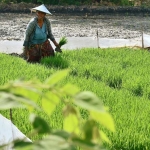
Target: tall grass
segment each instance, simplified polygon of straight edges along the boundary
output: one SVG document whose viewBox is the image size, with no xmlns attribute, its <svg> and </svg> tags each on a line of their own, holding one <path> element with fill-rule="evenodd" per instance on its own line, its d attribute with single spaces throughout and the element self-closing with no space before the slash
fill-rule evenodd
<svg viewBox="0 0 150 150">
<path fill-rule="evenodd" d="M 0 54 L 0 58 L 1 62 L 0 67 L 1 72 L 0 75 L 0 83 L 1 85 L 7 82 L 21 77 L 27 79 L 32 79 L 36 77 L 42 81 L 44 80 L 51 74 L 57 70 L 66 68 L 70 68 L 70 73 L 68 77 L 62 82 L 59 84 L 64 84 L 68 82 L 75 84 L 83 90 L 89 90 L 97 94 L 103 101 L 104 105 L 108 106 L 111 113 L 115 121 L 116 127 L 116 133 L 113 134 L 108 132 L 107 133 L 112 142 L 112 145 L 105 145 L 110 149 L 115 150 L 146 150 L 150 149 L 150 124 L 150 116 L 149 118 L 150 110 L 150 75 L 150 54 L 148 51 L 137 49 L 122 48 L 120 49 L 86 49 L 71 51 L 65 51 L 61 54 L 57 54 L 56 57 L 43 59 L 40 64 L 30 64 L 19 58 L 13 56 L 9 56 L 4 54 Z M 32 128 L 28 121 L 27 114 L 25 110 L 13 110 L 13 114 L 14 122 L 20 130 L 26 134 L 30 132 L 31 128 Z M 53 128 L 62 128 L 62 118 L 60 110 L 62 106 L 60 105 L 57 109 L 52 116 L 47 116 L 44 112 L 39 114 L 43 117 L 50 123 Z M 85 120 L 88 115 L 85 110 L 81 110 L 82 115 Z M 9 112 L 7 111 L 0 112 L 9 118 Z M 32 139 L 36 139 L 41 138 L 31 136 Z"/>
</svg>

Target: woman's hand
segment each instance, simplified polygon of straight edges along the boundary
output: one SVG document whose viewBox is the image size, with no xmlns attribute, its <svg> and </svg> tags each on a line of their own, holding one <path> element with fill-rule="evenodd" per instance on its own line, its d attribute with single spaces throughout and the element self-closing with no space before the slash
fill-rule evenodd
<svg viewBox="0 0 150 150">
<path fill-rule="evenodd" d="M 54 45 L 56 46 L 55 50 L 56 52 L 60 52 L 61 54 L 62 50 L 60 49 L 60 45 L 55 41 L 53 41 Z"/>
</svg>

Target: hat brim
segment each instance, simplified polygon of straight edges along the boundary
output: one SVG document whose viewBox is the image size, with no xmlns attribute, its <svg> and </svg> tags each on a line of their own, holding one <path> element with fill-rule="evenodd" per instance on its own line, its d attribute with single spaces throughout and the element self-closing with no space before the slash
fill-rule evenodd
<svg viewBox="0 0 150 150">
<path fill-rule="evenodd" d="M 31 9 L 31 13 L 33 11 L 34 12 L 38 11 L 43 12 L 49 15 L 52 15 L 49 11 L 45 6 L 44 4 L 43 4 L 39 6 Z"/>
<path fill-rule="evenodd" d="M 49 12 L 43 11 L 36 9 L 32 8 L 31 11 L 32 12 L 34 12 L 38 11 L 46 13 L 48 15 L 53 15 Z"/>
</svg>

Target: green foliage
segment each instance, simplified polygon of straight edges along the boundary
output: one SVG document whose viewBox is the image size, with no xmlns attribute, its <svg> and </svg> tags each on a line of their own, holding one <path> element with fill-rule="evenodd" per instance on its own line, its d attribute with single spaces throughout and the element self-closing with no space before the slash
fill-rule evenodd
<svg viewBox="0 0 150 150">
<path fill-rule="evenodd" d="M 36 114 L 31 114 L 30 117 L 30 121 L 32 124 L 35 131 L 40 134 L 49 133 L 50 132 L 50 128 L 46 121 L 41 118 L 40 117 L 35 115 Z"/>
<path fill-rule="evenodd" d="M 122 6 L 129 6 L 130 5 L 129 0 L 121 0 L 120 3 Z"/>
<path fill-rule="evenodd" d="M 82 4 L 82 0 L 75 0 L 77 1 L 71 0 L 60 0 L 59 3 L 61 5 L 67 5 L 65 4 L 70 5 L 81 5 Z"/>
<path fill-rule="evenodd" d="M 85 92 L 82 92 L 76 95 L 75 100 L 75 104 L 79 106 L 88 110 L 100 112 L 105 112 L 105 110 L 103 106 L 101 101 L 100 101 L 98 97 L 91 92 L 87 91 L 83 91 Z"/>
<path fill-rule="evenodd" d="M 69 74 L 69 70 L 61 70 L 52 75 L 43 82 L 38 81 L 40 80 L 28 81 L 23 81 L 19 80 L 5 84 L 5 85 L 1 86 L 0 91 L 0 97 L 1 95 L 0 104 L 0 109 L 10 109 L 22 106 L 29 110 L 29 112 L 33 112 L 33 109 L 36 109 L 38 111 L 45 111 L 49 116 L 53 113 L 60 101 L 64 103 L 64 108 L 61 108 L 64 116 L 63 125 L 64 132 L 63 130 L 59 135 L 59 130 L 53 131 L 50 124 L 47 123 L 44 119 L 39 116 L 32 113 L 29 119 L 33 126 L 34 131 L 33 129 L 32 133 L 37 134 L 42 134 L 46 135 L 39 141 L 36 141 L 32 143 L 19 142 L 17 140 L 14 144 L 14 148 L 18 150 L 32 149 L 36 149 L 36 150 L 40 149 L 47 150 L 50 148 L 56 150 L 61 150 L 65 149 L 70 150 L 77 150 L 77 146 L 85 150 L 99 150 L 102 145 L 101 144 L 102 141 L 106 141 L 107 138 L 106 134 L 104 140 L 100 134 L 98 125 L 95 123 L 97 122 L 101 123 L 110 130 L 114 132 L 114 123 L 112 118 L 106 110 L 105 110 L 101 101 L 96 95 L 91 92 L 81 92 L 76 86 L 69 84 L 61 86 L 59 82 L 63 79 Z M 86 108 L 91 114 L 90 119 L 82 121 L 81 116 L 79 112 L 79 107 L 76 107 L 76 105 L 82 108 Z M 40 106 L 37 101 L 37 96 L 42 97 L 41 103 L 42 105 Z M 94 110 L 97 116 L 92 115 Z M 68 100 L 64 99 L 64 97 L 68 97 Z M 107 115 L 109 115 L 109 119 L 107 119 Z M 69 91 L 68 93 L 68 89 L 72 89 Z M 102 117 L 99 117 L 99 113 Z M 6 105 L 4 108 L 4 103 Z M 113 125 L 113 130 L 111 129 Z M 65 138 L 64 134 L 61 133 L 65 133 Z M 56 136 L 55 131 L 57 134 Z"/>
<path fill-rule="evenodd" d="M 138 0 L 130 0 L 132 1 L 128 0 L 111 0 L 109 1 L 117 5 L 122 6 L 134 6 L 134 3 L 139 2 Z"/>
<path fill-rule="evenodd" d="M 5 3 L 7 4 L 11 1 L 9 0 L 0 0 L 1 3 Z"/>
<path fill-rule="evenodd" d="M 90 5 L 95 3 L 96 1 L 96 6 L 98 2 L 100 6 L 102 4 L 104 3 L 106 6 L 107 2 L 109 7 L 109 2 L 110 2 L 117 5 L 122 6 L 133 6 L 137 3 L 139 3 L 139 5 L 141 1 L 141 5 L 141 6 L 145 6 L 149 5 L 149 2 L 148 1 L 136 0 L 130 0 L 132 1 L 128 0 L 101 0 L 103 1 L 97 0 L 75 0 L 77 1 L 73 0 L 31 0 L 33 1 L 27 0 L 0 0 L 1 3 L 4 3 L 9 4 L 10 2 L 13 3 L 18 3 L 23 2 L 28 3 L 41 4 L 45 3 L 43 4 L 54 5 L 74 5 L 78 6 L 83 5 Z"/>
</svg>

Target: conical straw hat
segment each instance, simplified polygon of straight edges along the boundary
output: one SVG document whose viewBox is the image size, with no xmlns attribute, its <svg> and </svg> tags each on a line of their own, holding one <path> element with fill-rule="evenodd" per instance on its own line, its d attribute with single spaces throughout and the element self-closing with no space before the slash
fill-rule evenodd
<svg viewBox="0 0 150 150">
<path fill-rule="evenodd" d="M 39 6 L 31 9 L 31 11 L 35 12 L 38 11 L 44 12 L 44 13 L 48 14 L 52 15 L 51 14 L 45 6 L 44 4 L 43 4 Z"/>
</svg>

